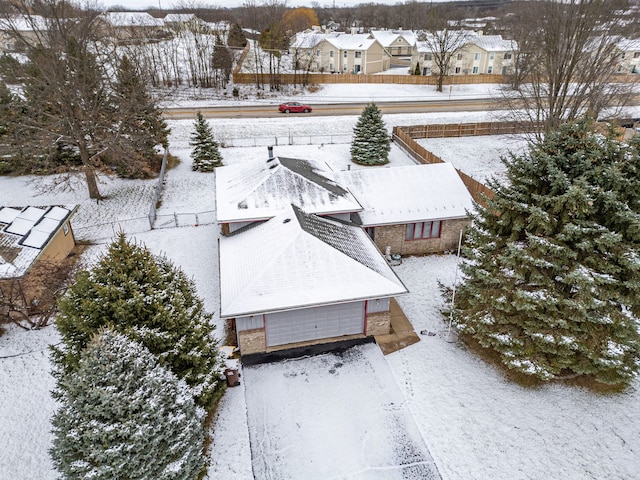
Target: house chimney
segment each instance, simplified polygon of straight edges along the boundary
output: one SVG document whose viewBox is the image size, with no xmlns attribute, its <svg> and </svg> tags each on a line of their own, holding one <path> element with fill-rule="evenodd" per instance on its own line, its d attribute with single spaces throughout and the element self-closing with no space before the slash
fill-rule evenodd
<svg viewBox="0 0 640 480">
<path fill-rule="evenodd" d="M 273 151 L 273 146 L 268 146 L 268 159 L 272 159 L 274 158 Z"/>
</svg>

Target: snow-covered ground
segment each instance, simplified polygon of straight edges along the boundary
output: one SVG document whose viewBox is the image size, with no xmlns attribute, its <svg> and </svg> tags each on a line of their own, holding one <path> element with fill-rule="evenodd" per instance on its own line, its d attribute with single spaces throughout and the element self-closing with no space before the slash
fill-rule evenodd
<svg viewBox="0 0 640 480">
<path fill-rule="evenodd" d="M 426 330 L 439 333 L 384 358 L 396 385 L 408 409 L 444 480 L 509 480 L 551 478 L 640 480 L 640 382 L 636 380 L 623 394 L 604 395 L 558 383 L 529 389 L 511 383 L 498 372 L 457 343 L 449 343 L 443 333 L 447 326 L 438 312 L 443 307 L 437 281 L 452 285 L 457 263 L 452 255 L 406 258 L 395 270 L 411 292 L 397 299 L 417 331 Z M 98 239 L 86 254 L 87 262 L 103 251 L 106 242 L 120 223 L 155 252 L 166 254 L 192 276 L 208 310 L 218 312 L 217 226 L 205 225 L 149 231 L 144 223 L 155 181 L 128 181 L 106 178 L 100 188 L 110 197 L 99 204 L 89 201 L 81 183 L 73 190 L 48 190 L 22 178 L 0 177 L 0 205 L 70 203 L 81 205 L 73 224 L 79 235 Z M 56 406 L 49 393 L 54 384 L 49 372 L 48 345 L 60 341 L 53 326 L 37 331 L 24 331 L 11 325 L 0 339 L 0 478 L 15 480 L 48 480 L 56 477 L 47 453 L 51 440 L 49 419 Z M 253 479 L 252 444 L 259 429 L 268 424 L 255 413 L 256 376 L 246 369 L 241 386 L 227 390 L 214 423 L 209 479 L 246 480 Z M 172 122 L 171 149 L 183 162 L 169 173 L 159 214 L 213 210 L 213 175 L 190 171 L 188 140 L 192 121 Z M 210 120 L 217 135 L 268 136 L 282 130 L 305 131 L 312 135 L 328 133 L 349 134 L 358 117 L 334 117 L 330 120 L 299 116 L 264 120 Z M 437 152 L 447 161 L 458 162 L 462 151 L 471 151 L 470 157 L 486 165 L 476 174 L 484 179 L 499 161 L 493 147 L 499 140 L 480 137 L 486 146 L 478 149 L 478 137 L 461 139 Z M 275 154 L 325 160 L 335 168 L 345 168 L 349 161 L 349 144 L 275 147 Z M 464 122 L 491 119 L 494 114 L 474 113 L 385 115 L 387 126 L 443 122 Z M 371 388 L 367 380 L 372 367 L 352 361 L 350 382 L 340 383 L 336 395 L 347 399 L 352 390 Z M 304 371 L 308 382 L 325 382 L 327 367 L 321 360 L 310 358 L 296 361 L 296 371 Z M 263 387 L 271 402 L 276 395 L 291 403 L 291 408 L 303 408 L 301 401 L 310 402 L 296 395 L 296 381 L 281 389 Z M 264 147 L 221 149 L 225 164 L 267 154 Z M 333 411 L 325 405 L 323 414 L 328 426 L 340 416 L 341 403 L 335 402 Z M 294 465 L 304 453 L 287 447 L 278 453 Z M 393 149 L 391 166 L 412 162 L 400 150 Z M 298 438 L 297 426 L 287 423 L 277 435 Z M 272 477 L 259 476 L 255 478 L 287 478 L 288 467 L 276 468 Z M 364 99 L 375 95 L 374 88 L 359 86 Z M 284 374 L 291 367 L 286 364 L 272 366 L 276 374 Z M 332 429 L 318 432 L 323 441 L 331 442 Z M 334 469 L 335 478 L 371 478 L 344 474 Z M 378 435 L 385 432 L 378 421 L 371 425 Z M 222 325 L 217 314 L 218 334 L 222 337 Z"/>
</svg>

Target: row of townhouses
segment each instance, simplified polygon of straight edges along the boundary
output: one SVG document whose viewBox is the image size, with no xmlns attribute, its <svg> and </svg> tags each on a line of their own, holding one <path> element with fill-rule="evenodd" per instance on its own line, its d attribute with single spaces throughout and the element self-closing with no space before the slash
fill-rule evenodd
<svg viewBox="0 0 640 480">
<path fill-rule="evenodd" d="M 405 30 L 383 30 L 366 33 L 355 33 L 323 32 L 316 29 L 296 34 L 290 48 L 296 68 L 310 72 L 375 74 L 387 70 L 392 67 L 406 66 L 412 74 L 429 75 L 440 73 L 434 58 L 434 51 L 439 52 L 439 44 L 446 44 L 450 50 L 451 56 L 447 71 L 448 75 L 498 74 L 507 74 L 511 72 L 517 51 L 517 42 L 505 39 L 500 35 L 486 35 L 473 31 L 466 31 L 456 35 L 454 40 L 438 41 L 437 34 L 416 32 Z M 617 73 L 640 74 L 640 39 L 617 38 L 615 44 L 618 61 L 616 68 Z"/>
</svg>

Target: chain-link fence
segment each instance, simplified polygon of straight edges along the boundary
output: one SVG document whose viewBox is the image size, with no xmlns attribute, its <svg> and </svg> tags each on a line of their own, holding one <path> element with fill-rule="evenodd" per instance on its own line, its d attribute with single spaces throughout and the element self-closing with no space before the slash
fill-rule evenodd
<svg viewBox="0 0 640 480">
<path fill-rule="evenodd" d="M 154 229 L 171 228 L 189 226 L 194 226 L 212 224 L 216 221 L 214 211 L 204 211 L 206 212 L 189 213 L 158 214 L 155 218 Z"/>
<path fill-rule="evenodd" d="M 352 142 L 353 134 L 317 135 L 296 135 L 290 134 L 286 135 L 263 137 L 241 138 L 221 138 L 221 144 L 225 147 L 257 147 L 274 146 L 297 145 L 311 145 L 334 144 L 348 144 Z"/>
</svg>

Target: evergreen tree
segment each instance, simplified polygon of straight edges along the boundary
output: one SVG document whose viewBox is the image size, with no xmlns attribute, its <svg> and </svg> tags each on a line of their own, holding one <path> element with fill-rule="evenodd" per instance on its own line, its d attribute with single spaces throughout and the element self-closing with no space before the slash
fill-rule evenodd
<svg viewBox="0 0 640 480">
<path fill-rule="evenodd" d="M 193 148 L 191 155 L 193 160 L 192 167 L 193 171 L 210 172 L 216 167 L 222 166 L 222 158 L 219 149 L 218 143 L 214 140 L 213 133 L 210 126 L 199 111 L 198 111 L 191 137 L 190 144 Z"/>
<path fill-rule="evenodd" d="M 237 23 L 233 23 L 230 27 L 227 40 L 227 45 L 230 47 L 243 48 L 248 44 L 247 39 L 241 27 Z"/>
<path fill-rule="evenodd" d="M 351 156 L 354 163 L 365 165 L 382 165 L 388 163 L 388 156 L 390 149 L 390 140 L 380 111 L 375 103 L 370 103 L 364 109 L 354 129 L 354 137 L 351 147 Z"/>
<path fill-rule="evenodd" d="M 150 166 L 158 155 L 156 151 L 157 146 L 167 147 L 169 130 L 154 100 L 149 93 L 147 86 L 135 65 L 130 60 L 127 56 L 123 55 L 119 61 L 113 98 L 119 119 L 117 126 L 119 133 L 118 140 L 109 148 L 109 157 L 118 156 L 124 156 L 129 160 L 125 163 L 117 165 L 119 175 L 127 177 L 144 177 L 150 174 Z"/>
<path fill-rule="evenodd" d="M 505 159 L 508 182 L 490 181 L 496 196 L 483 207 L 478 204 L 473 226 L 468 234 L 464 253 L 468 260 L 462 267 L 464 278 L 456 294 L 455 317 L 460 330 L 474 338 L 484 347 L 495 350 L 508 368 L 546 380 L 567 375 L 588 375 L 603 383 L 624 385 L 637 374 L 640 357 L 640 336 L 638 326 L 640 310 L 640 143 L 637 138 L 630 145 L 619 143 L 611 135 L 596 134 L 589 121 L 564 125 L 524 155 Z"/>
<path fill-rule="evenodd" d="M 190 386 L 198 403 L 206 408 L 210 405 L 221 385 L 218 375 L 220 361 L 211 315 L 205 312 L 202 300 L 197 296 L 193 282 L 166 258 L 153 256 L 147 248 L 129 242 L 121 232 L 91 271 L 80 272 L 75 283 L 59 302 L 60 312 L 56 324 L 61 335 L 62 345 L 53 349 L 56 374 L 69 373 L 77 369 L 81 352 L 95 333 L 102 327 L 109 326 L 143 345 L 160 358 L 163 364 Z"/>
<path fill-rule="evenodd" d="M 216 84 L 218 88 L 226 88 L 232 73 L 233 61 L 229 48 L 224 45 L 220 36 L 217 32 L 215 38 L 215 46 L 212 58 L 212 66 L 216 72 Z"/>
<path fill-rule="evenodd" d="M 417 62 L 414 71 L 414 75 L 418 75 L 417 76 L 421 75 L 420 65 L 419 62 Z"/>
<path fill-rule="evenodd" d="M 91 340 L 81 355 L 77 370 L 60 378 L 54 393 L 61 405 L 52 418 L 54 441 L 50 452 L 54 465 L 64 479 L 81 479 L 196 480 L 204 467 L 203 449 L 204 443 L 204 411 L 195 405 L 188 386 L 160 364 L 148 350 L 124 335 L 107 329 L 102 331 Z"/>
</svg>

